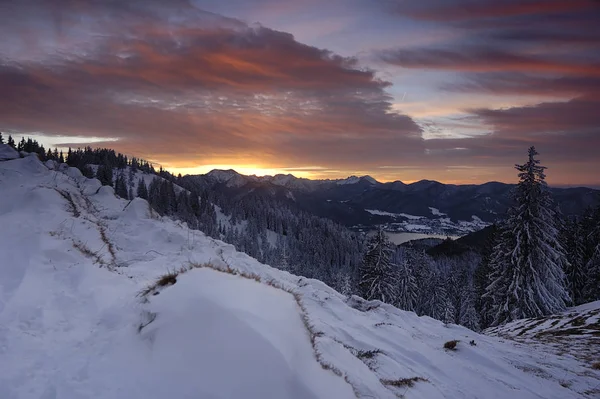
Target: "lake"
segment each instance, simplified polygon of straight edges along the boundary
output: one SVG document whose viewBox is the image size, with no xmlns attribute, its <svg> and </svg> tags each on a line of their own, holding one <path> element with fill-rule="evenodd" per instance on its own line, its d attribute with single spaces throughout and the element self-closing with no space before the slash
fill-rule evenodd
<svg viewBox="0 0 600 399">
<path fill-rule="evenodd" d="M 387 232 L 386 230 L 386 235 L 389 237 L 390 241 L 397 245 L 401 244 L 408 241 L 426 238 L 433 238 L 446 239 L 448 236 L 452 239 L 456 239 L 460 237 L 460 236 L 437 235 L 433 234 L 422 233 L 402 232 Z"/>
</svg>

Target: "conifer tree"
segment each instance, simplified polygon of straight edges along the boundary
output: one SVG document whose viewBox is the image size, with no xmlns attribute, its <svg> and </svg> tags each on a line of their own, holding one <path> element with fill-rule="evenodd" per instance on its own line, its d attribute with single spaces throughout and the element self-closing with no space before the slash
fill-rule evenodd
<svg viewBox="0 0 600 399">
<path fill-rule="evenodd" d="M 416 303 L 418 295 L 418 289 L 417 282 L 412 269 L 405 258 L 399 263 L 397 272 L 398 280 L 398 295 L 396 301 L 396 306 L 403 310 L 414 311 L 416 307 Z"/>
<path fill-rule="evenodd" d="M 600 299 L 600 205 L 593 211 L 588 211 L 585 216 L 582 228 L 582 232 L 584 236 L 584 267 L 585 281 L 582 294 L 582 302 L 588 302 Z"/>
<path fill-rule="evenodd" d="M 128 190 L 125 178 L 122 172 L 120 172 L 117 177 L 115 181 L 115 194 L 124 199 L 129 199 L 128 192 Z"/>
<path fill-rule="evenodd" d="M 473 275 L 474 303 L 475 308 L 478 314 L 481 328 L 486 328 L 490 326 L 493 320 L 491 315 L 493 303 L 491 295 L 486 295 L 486 289 L 490 281 L 491 268 L 491 264 L 494 252 L 494 248 L 498 240 L 499 230 L 499 225 L 492 225 L 490 233 L 484 245 L 481 260 Z"/>
<path fill-rule="evenodd" d="M 395 250 L 394 246 L 389 240 L 381 226 L 368 242 L 367 249 L 363 261 L 359 268 L 359 287 L 361 296 L 365 299 L 370 300 L 380 300 L 387 303 L 393 303 L 397 296 L 397 280 L 395 271 L 391 261 L 392 256 Z"/>
<path fill-rule="evenodd" d="M 2 134 L 2 132 L 0 132 L 0 144 L 4 144 L 4 140 Z"/>
<path fill-rule="evenodd" d="M 540 161 L 534 157 L 538 154 L 534 147 L 528 149 L 528 160 L 524 165 L 515 165 L 520 180 L 513 195 L 516 204 L 508 211 L 508 217 L 495 250 L 495 254 L 491 262 L 491 282 L 486 290 L 486 296 L 492 300 L 491 313 L 493 325 L 499 325 L 517 319 L 543 316 L 564 310 L 570 299 L 567 291 L 564 272 L 567 262 L 565 252 L 559 240 L 559 233 L 556 223 L 558 216 L 545 183 L 545 167 L 539 165 Z"/>
<path fill-rule="evenodd" d="M 14 149 L 16 149 L 16 147 L 15 142 L 11 135 L 8 136 L 7 144 Z"/>
<path fill-rule="evenodd" d="M 473 293 L 472 291 L 468 291 L 467 287 L 465 294 L 465 296 L 461 304 L 459 324 L 464 326 L 474 331 L 480 331 L 481 328 L 478 315 L 474 305 L 475 303 Z"/>
<path fill-rule="evenodd" d="M 96 177 L 101 183 L 103 185 L 113 186 L 113 171 L 111 166 L 106 163 L 99 166 L 96 172 Z M 62 151 L 59 158 L 64 162 Z"/>
<path fill-rule="evenodd" d="M 575 219 L 567 219 L 563 228 L 563 241 L 567 256 L 567 261 L 565 272 L 567 280 L 567 285 L 569 293 L 574 305 L 578 305 L 583 303 L 583 292 L 586 281 L 585 241 L 585 234 L 579 220 Z"/>
<path fill-rule="evenodd" d="M 143 199 L 148 200 L 148 191 L 147 187 L 143 178 L 140 178 L 138 182 L 137 189 L 137 195 L 138 197 Z"/>
</svg>

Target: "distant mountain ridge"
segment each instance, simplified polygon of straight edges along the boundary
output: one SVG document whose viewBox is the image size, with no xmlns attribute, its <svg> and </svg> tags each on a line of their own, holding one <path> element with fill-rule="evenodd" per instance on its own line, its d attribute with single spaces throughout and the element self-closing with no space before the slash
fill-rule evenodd
<svg viewBox="0 0 600 399">
<path fill-rule="evenodd" d="M 382 183 L 369 176 L 351 176 L 345 179 L 314 180 L 281 174 L 273 176 L 247 176 L 231 170 L 214 170 L 204 175 L 188 175 L 181 179 L 183 184 L 196 189 L 209 189 L 237 198 L 249 195 L 263 195 L 294 203 L 301 209 L 322 217 L 328 218 L 348 226 L 367 227 L 379 224 L 395 224 L 399 231 L 410 231 L 427 232 L 434 228 L 428 221 L 435 220 L 442 230 L 445 225 L 459 227 L 461 222 L 476 222 L 491 223 L 501 218 L 511 203 L 510 193 L 514 185 L 498 182 L 464 185 L 446 184 L 430 180 L 423 180 L 409 184 L 399 181 Z M 600 198 L 600 190 L 583 187 L 571 188 L 550 188 L 554 198 L 563 213 L 567 215 L 579 215 L 588 207 L 597 204 Z M 475 227 L 465 226 L 466 231 L 473 231 Z M 476 224 L 476 228 L 481 228 L 481 224 Z"/>
</svg>

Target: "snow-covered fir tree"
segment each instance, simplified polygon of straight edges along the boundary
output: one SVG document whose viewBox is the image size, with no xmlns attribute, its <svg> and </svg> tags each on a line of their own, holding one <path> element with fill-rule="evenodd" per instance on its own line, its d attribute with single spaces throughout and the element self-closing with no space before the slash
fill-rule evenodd
<svg viewBox="0 0 600 399">
<path fill-rule="evenodd" d="M 113 186 L 113 168 L 108 163 L 104 163 L 98 167 L 96 173 L 96 177 L 101 183 L 103 185 Z M 64 161 L 62 151 L 61 152 L 59 158 L 59 162 Z"/>
<path fill-rule="evenodd" d="M 449 320 L 454 311 L 454 309 L 451 303 L 448 299 L 444 278 L 439 271 L 434 270 L 429 273 L 429 278 L 421 288 L 424 293 L 424 302 L 421 309 L 420 315 L 426 315 L 445 322 L 453 322 L 453 320 Z"/>
<path fill-rule="evenodd" d="M 362 263 L 359 268 L 359 286 L 360 294 L 364 299 L 371 300 L 380 300 L 387 303 L 393 303 L 397 297 L 397 285 L 396 272 L 391 260 L 395 250 L 394 244 L 390 242 L 382 227 L 380 227 L 369 240 L 367 244 L 367 249 Z"/>
<path fill-rule="evenodd" d="M 396 306 L 403 310 L 414 311 L 417 303 L 418 291 L 417 281 L 411 267 L 406 259 L 404 259 L 398 263 L 397 273 L 398 285 L 396 302 Z"/>
<path fill-rule="evenodd" d="M 515 165 L 520 180 L 514 192 L 515 205 L 510 209 L 491 263 L 491 276 L 490 283 L 486 290 L 486 296 L 492 300 L 491 313 L 493 325 L 499 325 L 517 319 L 542 316 L 562 311 L 570 301 L 566 285 L 564 270 L 567 264 L 566 254 L 559 240 L 559 232 L 556 222 L 558 216 L 545 182 L 545 169 L 536 158 L 538 154 L 534 147 L 528 149 L 528 160 L 524 165 Z"/>
<path fill-rule="evenodd" d="M 571 299 L 574 305 L 578 305 L 584 303 L 584 289 L 587 279 L 586 273 L 585 244 L 585 234 L 580 221 L 574 218 L 570 218 L 565 221 L 563 229 L 563 241 L 567 256 L 567 261 L 565 272 L 567 280 L 567 285 Z"/>
<path fill-rule="evenodd" d="M 589 210 L 584 216 L 582 223 L 582 231 L 584 238 L 584 266 L 585 282 L 582 291 L 582 302 L 588 302 L 600 299 L 600 205 L 594 210 Z"/>
<path fill-rule="evenodd" d="M 348 296 L 352 295 L 353 291 L 354 291 L 352 281 L 350 274 L 346 273 L 339 273 L 338 276 L 338 280 L 339 292 L 344 295 Z"/>
<path fill-rule="evenodd" d="M 148 200 L 148 189 L 143 178 L 140 178 L 138 182 L 137 189 L 137 197 Z"/>
<path fill-rule="evenodd" d="M 475 306 L 476 301 L 475 298 L 475 290 L 472 281 L 466 281 L 461 287 L 461 297 L 458 321 L 457 323 L 475 331 L 480 331 L 480 325 L 479 316 Z"/>
<path fill-rule="evenodd" d="M 128 190 L 126 181 L 124 176 L 122 172 L 119 172 L 115 181 L 115 194 L 122 198 L 126 199 L 130 199 L 128 197 Z"/>
</svg>

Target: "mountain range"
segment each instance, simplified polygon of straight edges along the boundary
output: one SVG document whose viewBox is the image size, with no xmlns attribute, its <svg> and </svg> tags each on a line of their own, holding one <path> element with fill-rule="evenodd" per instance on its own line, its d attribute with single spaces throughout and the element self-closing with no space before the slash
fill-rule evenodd
<svg viewBox="0 0 600 399">
<path fill-rule="evenodd" d="M 516 185 L 497 182 L 465 185 L 444 184 L 436 181 L 424 180 L 408 184 L 398 181 L 382 183 L 369 176 L 354 176 L 337 180 L 313 180 L 282 174 L 262 177 L 242 175 L 233 170 L 215 170 L 203 175 L 189 175 L 181 178 L 181 184 L 191 188 L 214 191 L 233 198 L 240 198 L 248 195 L 273 197 L 296 205 L 301 209 L 322 217 L 326 217 L 349 227 L 367 228 L 379 224 L 386 224 L 398 231 L 437 231 L 443 234 L 458 229 L 471 231 L 502 218 L 504 213 L 511 204 L 511 191 Z M 595 205 L 600 197 L 600 191 L 588 187 L 565 188 L 549 188 L 560 210 L 566 215 L 582 214 L 587 207 Z"/>
</svg>

